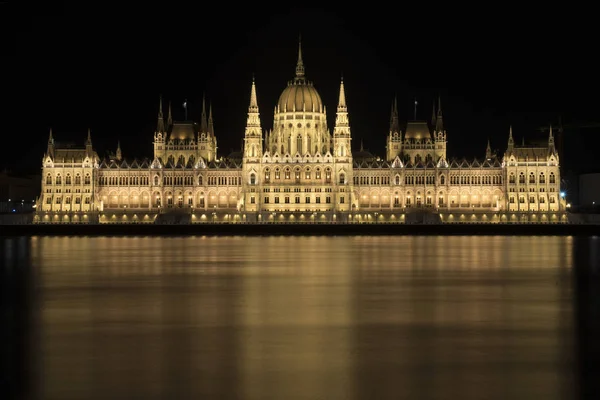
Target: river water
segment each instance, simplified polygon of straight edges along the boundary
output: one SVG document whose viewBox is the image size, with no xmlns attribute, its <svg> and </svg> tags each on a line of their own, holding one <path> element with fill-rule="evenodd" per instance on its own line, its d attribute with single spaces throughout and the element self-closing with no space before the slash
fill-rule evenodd
<svg viewBox="0 0 600 400">
<path fill-rule="evenodd" d="M 600 241 L 597 237 L 441 236 L 281 236 L 247 237 L 158 236 L 154 237 L 7 237 L 0 239 L 2 254 L 2 385 L 13 398 L 42 399 L 428 399 L 562 399 L 585 398 L 595 389 L 593 370 L 597 346 L 590 336 L 600 312 L 597 272 L 600 267 Z"/>
</svg>

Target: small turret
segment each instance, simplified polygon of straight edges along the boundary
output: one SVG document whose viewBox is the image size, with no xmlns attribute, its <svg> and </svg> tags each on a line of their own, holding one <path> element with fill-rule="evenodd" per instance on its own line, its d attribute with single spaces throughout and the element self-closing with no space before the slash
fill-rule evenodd
<svg viewBox="0 0 600 400">
<path fill-rule="evenodd" d="M 118 143 L 116 153 L 116 159 L 120 161 L 122 160 L 122 153 L 120 143 L 120 141 L 118 141 Z"/>
<path fill-rule="evenodd" d="M 509 135 L 507 148 L 507 152 L 511 153 L 514 149 L 514 140 L 512 130 L 512 125 L 510 125 L 509 130 Z"/>
<path fill-rule="evenodd" d="M 88 128 L 88 132 L 86 142 L 85 144 L 86 148 L 86 154 L 91 157 L 93 150 L 91 136 L 91 129 Z"/>
<path fill-rule="evenodd" d="M 441 103 L 441 96 L 438 96 L 438 106 L 436 119 L 435 130 L 437 132 L 443 132 L 443 121 Z"/>
<path fill-rule="evenodd" d="M 156 131 L 159 132 L 163 133 L 166 131 L 165 130 L 162 105 L 162 96 L 160 96 L 159 101 L 158 118 L 157 127 Z"/>
<path fill-rule="evenodd" d="M 52 158 L 54 158 L 54 148 L 55 150 L 54 140 L 52 132 L 52 128 L 50 128 L 49 135 L 49 137 L 47 147 L 47 155 Z"/>
</svg>

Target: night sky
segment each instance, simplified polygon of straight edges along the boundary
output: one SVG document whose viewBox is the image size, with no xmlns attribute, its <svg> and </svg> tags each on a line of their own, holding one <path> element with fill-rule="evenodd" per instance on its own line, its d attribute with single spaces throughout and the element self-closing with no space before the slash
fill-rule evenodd
<svg viewBox="0 0 600 400">
<path fill-rule="evenodd" d="M 368 10 L 338 2 L 336 8 L 309 8 L 273 7 L 265 10 L 223 1 L 222 5 L 200 3 L 186 7 L 113 6 L 105 8 L 47 6 L 32 9 L 11 34 L 4 64 L 7 68 L 8 90 L 3 92 L 1 109 L 7 112 L 0 167 L 38 172 L 51 126 L 56 140 L 83 144 L 89 126 L 96 151 L 102 156 L 115 149 L 119 139 L 125 158 L 151 157 L 159 96 L 171 101 L 175 120 L 184 119 L 183 102 L 187 97 L 190 119 L 199 120 L 203 93 L 212 104 L 220 157 L 241 147 L 253 73 L 256 79 L 262 127 L 272 129 L 273 109 L 283 88 L 294 77 L 299 34 L 301 38 L 307 78 L 313 82 L 328 109 L 328 126 L 333 129 L 340 77 L 344 77 L 354 150 L 358 150 L 362 139 L 365 149 L 383 156 L 392 100 L 397 96 L 401 121 L 413 120 L 413 98 L 418 100 L 417 119 L 430 119 L 433 101 L 441 95 L 450 157 L 484 157 L 487 139 L 500 154 L 505 150 L 510 123 L 517 143 L 548 138 L 539 128 L 557 123 L 560 114 L 565 125 L 600 122 L 599 80 L 593 60 L 597 45 L 589 18 L 564 9 L 532 11 L 486 8 L 443 8 L 430 3 L 421 7 L 395 3 L 395 10 L 385 3 Z M 591 169 L 600 129 L 573 129 L 565 135 L 565 164 L 572 169 Z"/>
</svg>

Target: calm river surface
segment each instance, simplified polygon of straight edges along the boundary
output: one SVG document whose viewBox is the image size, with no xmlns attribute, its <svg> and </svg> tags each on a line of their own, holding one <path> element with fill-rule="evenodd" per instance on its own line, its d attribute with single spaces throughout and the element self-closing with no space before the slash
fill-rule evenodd
<svg viewBox="0 0 600 400">
<path fill-rule="evenodd" d="M 0 237 L 2 256 L 2 387 L 16 398 L 39 399 L 413 399 L 583 399 L 588 377 L 582 367 L 593 345 L 584 338 L 585 319 L 600 315 L 599 311 L 579 303 L 593 301 L 592 295 L 579 293 L 577 268 L 587 277 L 600 267 L 599 238 L 478 236 L 453 237 L 363 236 L 183 237 Z"/>
</svg>

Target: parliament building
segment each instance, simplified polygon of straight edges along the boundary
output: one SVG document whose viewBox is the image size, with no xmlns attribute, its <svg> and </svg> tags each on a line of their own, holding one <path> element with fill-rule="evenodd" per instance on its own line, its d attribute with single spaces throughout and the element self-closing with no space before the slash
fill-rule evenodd
<svg viewBox="0 0 600 400">
<path fill-rule="evenodd" d="M 129 160 L 123 157 L 119 146 L 114 154 L 103 159 L 94 151 L 90 130 L 83 147 L 57 146 L 51 129 L 42 164 L 42 190 L 36 202 L 35 223 L 151 223 L 159 224 L 238 223 L 567 223 L 565 199 L 561 196 L 559 159 L 551 127 L 546 144 L 539 146 L 517 145 L 509 127 L 504 155 L 493 154 L 489 143 L 484 157 L 458 160 L 447 157 L 447 133 L 444 128 L 441 104 L 435 106 L 431 121 L 409 121 L 401 125 L 396 104 L 393 100 L 385 156 L 376 156 L 364 150 L 353 151 L 351 126 L 343 79 L 340 84 L 333 131 L 329 130 L 327 111 L 317 90 L 306 75 L 300 48 L 294 75 L 283 90 L 275 107 L 272 128 L 263 130 L 254 79 L 251 84 L 247 119 L 242 150 L 224 157 L 218 155 L 211 106 L 207 113 L 204 101 L 201 122 L 173 121 L 170 107 L 164 120 L 162 98 L 159 103 L 153 159 Z"/>
</svg>

